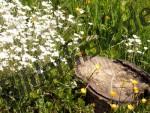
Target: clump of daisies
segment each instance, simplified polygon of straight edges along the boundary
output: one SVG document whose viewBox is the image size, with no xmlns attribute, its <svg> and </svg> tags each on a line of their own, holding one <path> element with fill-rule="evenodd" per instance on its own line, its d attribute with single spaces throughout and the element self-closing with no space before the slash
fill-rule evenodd
<svg viewBox="0 0 150 113">
<path fill-rule="evenodd" d="M 139 36 L 135 35 L 132 35 L 132 37 L 127 39 L 126 42 L 127 51 L 129 54 L 133 54 L 131 53 L 136 54 L 141 54 L 141 55 L 145 53 L 146 50 L 147 52 L 148 48 L 149 47 L 145 46 L 143 48 L 142 42 Z"/>
<path fill-rule="evenodd" d="M 129 53 L 133 53 L 133 52 L 142 54 L 142 53 L 139 49 L 139 48 L 142 43 L 140 37 L 136 36 L 138 35 L 134 35 L 130 38 L 128 38 L 126 45 L 128 48 L 127 52 Z"/>
<path fill-rule="evenodd" d="M 66 59 L 61 56 L 60 53 L 59 46 L 65 44 L 65 40 L 64 39 L 58 31 L 58 29 L 69 31 L 70 24 L 71 25 L 72 25 L 76 23 L 73 15 L 66 15 L 64 11 L 59 6 L 57 10 L 54 10 L 51 1 L 47 2 L 43 1 L 40 8 L 25 6 L 18 0 L 14 0 L 10 2 L 6 0 L 0 0 L 0 71 L 3 71 L 5 69 L 10 69 L 11 71 L 15 71 L 19 70 L 23 68 L 29 67 L 33 68 L 33 63 L 36 62 L 44 63 L 51 62 L 55 65 L 56 65 L 56 59 L 60 59 L 66 63 L 67 63 Z M 75 46 L 78 51 L 78 39 L 81 37 L 79 33 L 78 35 L 72 36 L 72 44 L 70 44 L 70 46 L 75 45 Z"/>
</svg>

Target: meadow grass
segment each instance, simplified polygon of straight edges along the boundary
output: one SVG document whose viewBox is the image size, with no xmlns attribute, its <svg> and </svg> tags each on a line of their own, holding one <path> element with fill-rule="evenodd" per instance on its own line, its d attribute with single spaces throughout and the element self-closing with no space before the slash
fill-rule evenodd
<svg viewBox="0 0 150 113">
<path fill-rule="evenodd" d="M 150 31 L 150 26 L 142 23 L 142 22 L 146 20 L 141 19 L 142 14 L 141 14 L 144 9 L 148 8 L 150 4 L 150 2 L 147 0 L 142 1 L 138 0 L 136 2 L 133 0 L 126 0 L 128 1 L 120 0 L 122 1 L 116 0 L 80 0 L 82 1 L 74 0 L 71 1 L 67 0 L 61 0 L 57 1 L 53 0 L 54 4 L 58 4 L 68 11 L 68 13 L 70 13 L 76 15 L 78 21 L 82 23 L 83 21 L 83 26 L 79 29 L 84 31 L 85 33 L 85 39 L 89 36 L 95 35 L 97 36 L 97 40 L 90 43 L 88 42 L 87 46 L 91 46 L 89 47 L 84 47 L 84 49 L 88 49 L 90 48 L 93 53 L 88 52 L 87 50 L 87 54 L 98 54 L 102 56 L 109 56 L 107 57 L 126 59 L 138 64 L 148 71 L 149 71 L 149 64 L 150 60 L 148 56 L 150 55 L 150 52 L 148 51 L 143 55 L 136 54 L 130 56 L 135 56 L 131 58 L 127 58 L 131 55 L 126 54 L 127 49 L 121 42 L 127 38 L 131 38 L 133 34 L 138 35 L 142 41 L 142 47 L 140 47 L 141 51 L 143 46 L 149 46 L 148 42 L 150 34 L 149 29 Z M 76 8 L 80 8 L 86 11 L 84 14 L 78 14 L 76 10 Z M 93 23 L 93 26 L 89 26 L 89 22 Z M 148 16 L 144 18 L 149 21 L 149 17 Z M 95 50 L 95 52 L 93 48 L 97 49 Z"/>
<path fill-rule="evenodd" d="M 87 113 L 93 113 L 93 104 L 87 106 L 84 97 L 80 91 L 81 86 L 76 85 L 78 81 L 74 76 L 74 72 L 73 68 L 75 64 L 75 57 L 82 53 L 87 55 L 92 56 L 98 55 L 116 59 L 122 59 L 127 60 L 141 67 L 144 71 L 150 72 L 150 8 L 150 0 L 82 0 L 51 0 L 53 5 L 53 10 L 59 10 L 58 6 L 63 7 L 60 9 L 64 11 L 64 16 L 68 18 L 69 22 L 64 21 L 56 17 L 60 23 L 64 23 L 62 29 L 61 27 L 57 29 L 59 35 L 61 35 L 66 43 L 62 45 L 61 41 L 56 44 L 56 50 L 60 50 L 60 56 L 65 58 L 65 62 L 66 60 L 68 65 L 63 62 L 61 58 L 53 59 L 57 62 L 50 62 L 46 60 L 48 62 L 44 63 L 39 61 L 32 64 L 36 70 L 43 69 L 36 73 L 35 74 L 34 69 L 28 67 L 25 69 L 18 70 L 17 73 L 10 71 L 7 69 L 3 72 L 0 73 L 1 77 L 0 90 L 1 93 L 0 98 L 0 112 L 5 113 L 10 112 L 19 113 L 23 113 L 27 112 L 31 113 L 35 112 L 44 113 L 58 113 L 56 112 L 65 113 L 80 113 L 78 112 Z M 148 101 L 144 104 L 137 105 L 134 109 L 129 109 L 127 105 L 120 107 L 116 110 L 112 111 L 118 113 L 133 113 L 148 113 L 150 110 L 150 106 Z M 37 10 L 33 7 L 42 8 L 41 4 L 42 0 L 21 0 L 23 3 L 32 7 L 33 13 Z M 70 17 L 67 15 L 73 15 L 73 21 L 71 16 Z M 41 15 L 45 14 L 44 10 Z M 80 51 L 76 50 L 77 46 Z M 72 21 L 76 22 L 74 25 Z M 70 21 L 72 22 L 70 25 Z"/>
</svg>

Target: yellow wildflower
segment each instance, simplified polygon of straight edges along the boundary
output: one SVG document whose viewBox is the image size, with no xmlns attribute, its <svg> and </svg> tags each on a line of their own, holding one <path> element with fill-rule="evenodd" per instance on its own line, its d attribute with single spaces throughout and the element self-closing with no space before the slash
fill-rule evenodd
<svg viewBox="0 0 150 113">
<path fill-rule="evenodd" d="M 109 16 L 105 16 L 105 19 L 108 20 L 111 18 Z"/>
<path fill-rule="evenodd" d="M 141 103 L 145 104 L 147 101 L 144 97 L 141 101 Z"/>
<path fill-rule="evenodd" d="M 97 64 L 95 65 L 96 69 L 99 69 L 101 67 L 99 66 L 101 65 Z"/>
<path fill-rule="evenodd" d="M 130 104 L 127 105 L 129 106 L 127 106 L 129 110 L 134 110 L 134 106 Z"/>
<path fill-rule="evenodd" d="M 130 80 L 133 85 L 137 85 L 138 83 L 138 81 L 136 80 L 130 79 L 132 80 Z"/>
<path fill-rule="evenodd" d="M 110 93 L 111 96 L 113 97 L 117 96 L 117 93 L 116 92 L 112 90 Z"/>
<path fill-rule="evenodd" d="M 81 8 L 77 7 L 76 10 L 79 14 L 83 14 L 85 11 Z"/>
<path fill-rule="evenodd" d="M 139 88 L 135 86 L 133 89 L 134 93 L 139 93 Z"/>
<path fill-rule="evenodd" d="M 77 6 L 76 11 L 79 11 L 81 9 L 78 7 Z"/>
<path fill-rule="evenodd" d="M 116 104 L 110 104 L 110 105 L 113 110 L 117 110 L 119 106 Z"/>
<path fill-rule="evenodd" d="M 85 0 L 86 4 L 92 3 L 91 2 L 91 0 Z"/>
<path fill-rule="evenodd" d="M 86 88 L 81 88 L 81 90 L 80 90 L 82 94 L 86 94 L 87 90 Z"/>
</svg>

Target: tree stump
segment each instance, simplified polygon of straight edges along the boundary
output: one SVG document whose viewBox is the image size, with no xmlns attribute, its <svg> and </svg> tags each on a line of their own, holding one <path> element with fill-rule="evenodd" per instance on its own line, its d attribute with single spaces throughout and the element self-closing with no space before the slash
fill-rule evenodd
<svg viewBox="0 0 150 113">
<path fill-rule="evenodd" d="M 136 93 L 140 98 L 140 95 L 149 95 L 150 93 L 150 74 L 147 73 L 142 70 L 136 66 L 130 63 L 124 61 L 118 60 L 114 60 L 103 57 L 96 56 L 91 58 L 89 56 L 84 62 L 83 58 L 80 58 L 77 63 L 75 70 L 76 76 L 87 83 L 87 87 L 88 91 L 87 95 L 88 101 L 96 104 L 96 106 L 95 113 L 99 113 L 108 112 L 110 111 L 110 105 L 109 107 L 110 102 L 125 103 L 131 103 L 136 102 L 140 99 L 133 96 Z M 137 92 L 134 91 L 135 86 L 137 91 Z M 111 94 L 111 92 L 115 93 L 116 95 Z"/>
</svg>

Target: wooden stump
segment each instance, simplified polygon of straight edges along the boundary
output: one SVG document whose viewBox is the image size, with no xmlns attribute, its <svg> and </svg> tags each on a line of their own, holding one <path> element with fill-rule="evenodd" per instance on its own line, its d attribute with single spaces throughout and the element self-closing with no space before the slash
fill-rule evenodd
<svg viewBox="0 0 150 113">
<path fill-rule="evenodd" d="M 138 68 L 134 65 L 130 63 L 119 60 L 113 60 L 106 58 L 97 56 L 90 58 L 89 56 L 85 61 L 81 58 L 79 59 L 77 65 L 75 69 L 76 76 L 84 81 L 88 84 L 87 88 L 89 92 L 87 95 L 88 96 L 88 100 L 92 101 L 96 103 L 96 108 L 95 112 L 97 113 L 101 113 L 101 111 L 104 111 L 108 112 L 110 108 L 109 103 L 113 101 L 113 102 L 122 103 L 130 103 L 138 101 L 139 98 L 134 98 L 133 94 L 137 93 L 138 96 L 143 95 L 147 92 L 149 95 L 150 91 L 150 74 L 149 74 Z M 116 93 L 116 95 L 111 95 L 111 91 Z M 136 87 L 137 92 L 134 91 L 135 87 Z M 105 110 L 100 109 L 102 108 L 106 108 Z M 107 106 L 108 107 L 103 107 L 103 106 Z"/>
</svg>

